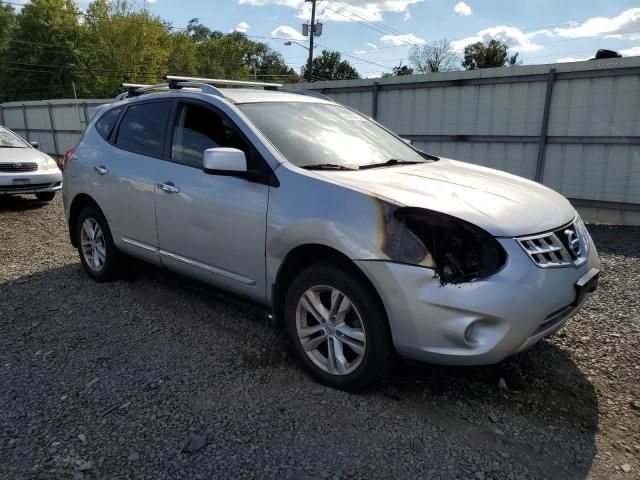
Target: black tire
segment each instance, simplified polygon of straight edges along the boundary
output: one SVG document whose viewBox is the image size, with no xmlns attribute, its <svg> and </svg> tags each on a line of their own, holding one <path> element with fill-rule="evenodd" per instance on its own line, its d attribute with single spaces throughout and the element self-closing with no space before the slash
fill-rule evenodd
<svg viewBox="0 0 640 480">
<path fill-rule="evenodd" d="M 51 202 L 55 197 L 56 193 L 55 191 L 53 192 L 41 192 L 35 193 L 35 195 L 38 201 L 43 202 Z"/>
<path fill-rule="evenodd" d="M 118 266 L 120 258 L 120 254 L 114 244 L 108 224 L 104 216 L 100 210 L 94 206 L 91 205 L 84 208 L 80 213 L 75 223 L 75 236 L 78 248 L 78 251 L 82 265 L 89 276 L 96 281 L 101 283 L 110 281 L 114 279 L 118 271 Z M 90 266 L 83 252 L 82 241 L 82 230 L 84 222 L 89 219 L 97 223 L 100 228 L 102 235 L 105 253 L 104 258 L 104 262 L 100 268 L 95 268 Z"/>
<path fill-rule="evenodd" d="M 377 294 L 359 272 L 355 271 L 355 267 L 348 267 L 332 262 L 324 262 L 313 265 L 299 273 L 291 283 L 285 296 L 284 315 L 285 328 L 298 358 L 311 375 L 319 382 L 330 387 L 352 392 L 361 391 L 386 379 L 393 367 L 397 359 L 385 310 Z M 355 308 L 366 333 L 366 345 L 362 359 L 354 371 L 344 374 L 332 374 L 316 364 L 303 348 L 296 325 L 296 316 L 300 299 L 309 289 L 322 286 L 335 288 L 344 294 Z"/>
</svg>

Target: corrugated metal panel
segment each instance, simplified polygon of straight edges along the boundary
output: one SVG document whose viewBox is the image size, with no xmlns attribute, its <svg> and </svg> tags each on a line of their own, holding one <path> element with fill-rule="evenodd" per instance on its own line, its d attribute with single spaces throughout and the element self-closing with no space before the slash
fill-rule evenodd
<svg viewBox="0 0 640 480">
<path fill-rule="evenodd" d="M 16 130 L 24 128 L 24 123 L 23 112 L 21 108 L 3 108 L 4 124 L 7 127 L 15 131 Z"/>
<path fill-rule="evenodd" d="M 547 150 L 547 166 L 545 172 L 544 183 L 569 197 L 596 200 L 636 203 L 640 203 L 640 146 L 634 145 L 597 145 L 575 144 L 573 145 L 548 145 Z"/>
</svg>

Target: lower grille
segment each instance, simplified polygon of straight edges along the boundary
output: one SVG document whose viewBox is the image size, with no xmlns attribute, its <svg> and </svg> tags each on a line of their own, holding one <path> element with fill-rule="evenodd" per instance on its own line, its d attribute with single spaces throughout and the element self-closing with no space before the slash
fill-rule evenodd
<svg viewBox="0 0 640 480">
<path fill-rule="evenodd" d="M 29 191 L 37 189 L 46 188 L 50 187 L 52 185 L 49 183 L 40 183 L 40 184 L 4 185 L 0 185 L 0 192 L 4 192 L 25 191 Z"/>
<path fill-rule="evenodd" d="M 16 162 L 12 163 L 0 163 L 0 172 L 24 172 L 37 171 L 38 167 L 37 163 L 33 162 Z"/>
<path fill-rule="evenodd" d="M 536 330 L 531 336 L 535 336 L 545 331 L 550 329 L 563 321 L 573 313 L 576 307 L 569 305 L 555 312 L 548 316 L 545 320 Z"/>
</svg>

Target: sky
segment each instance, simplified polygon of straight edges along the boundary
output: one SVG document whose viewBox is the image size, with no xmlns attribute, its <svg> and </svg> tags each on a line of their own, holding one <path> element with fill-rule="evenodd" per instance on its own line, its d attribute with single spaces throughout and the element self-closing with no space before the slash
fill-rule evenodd
<svg viewBox="0 0 640 480">
<path fill-rule="evenodd" d="M 640 1 L 613 0 L 466 0 L 317 0 L 318 19 L 323 23 L 323 34 L 315 40 L 319 47 L 337 50 L 365 77 L 379 76 L 406 61 L 411 47 L 447 38 L 458 52 L 462 52 L 466 44 L 496 37 L 508 44 L 513 52 L 519 52 L 524 64 L 534 64 L 584 60 L 592 57 L 600 47 L 615 50 L 626 56 L 640 55 Z M 172 22 L 175 27 L 184 27 L 190 19 L 197 18 L 209 28 L 222 31 L 240 30 L 258 41 L 265 41 L 281 53 L 289 64 L 298 70 L 306 62 L 307 50 L 298 45 L 284 46 L 286 38 L 308 44 L 308 39 L 301 35 L 301 25 L 310 20 L 310 3 L 302 0 L 149 0 L 145 4 L 154 13 Z"/>
</svg>

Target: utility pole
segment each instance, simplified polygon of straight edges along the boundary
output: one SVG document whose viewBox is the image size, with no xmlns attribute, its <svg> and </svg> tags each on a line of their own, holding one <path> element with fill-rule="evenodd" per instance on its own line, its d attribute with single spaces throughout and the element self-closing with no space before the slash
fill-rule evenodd
<svg viewBox="0 0 640 480">
<path fill-rule="evenodd" d="M 313 79 L 312 69 L 313 65 L 313 56 L 314 44 L 315 28 L 316 0 L 304 0 L 312 3 L 311 19 L 311 24 L 309 30 L 309 53 L 307 71 L 307 80 L 312 83 Z"/>
</svg>

